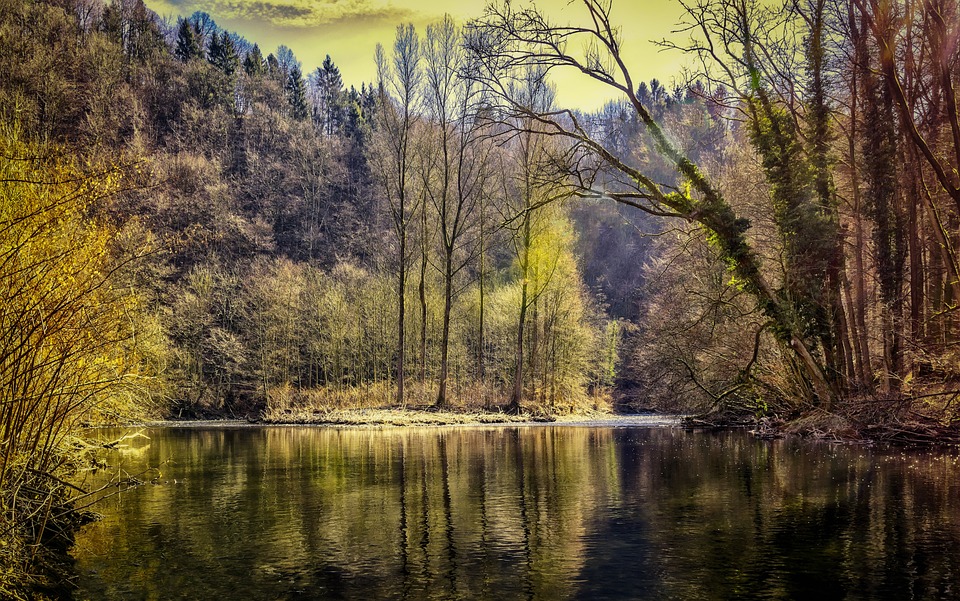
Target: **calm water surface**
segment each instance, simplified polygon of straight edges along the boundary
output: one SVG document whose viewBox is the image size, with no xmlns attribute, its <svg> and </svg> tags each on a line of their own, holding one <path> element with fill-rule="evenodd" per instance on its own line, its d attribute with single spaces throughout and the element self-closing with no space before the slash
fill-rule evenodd
<svg viewBox="0 0 960 601">
<path fill-rule="evenodd" d="M 161 479 L 100 503 L 103 520 L 84 529 L 75 549 L 83 599 L 865 599 L 960 599 L 960 465 L 956 451 L 881 450 L 794 441 L 761 442 L 741 433 L 688 432 L 670 428 L 531 427 L 388 429 L 326 429 L 303 426 L 224 429 L 151 429 L 109 458 L 112 466 L 132 474 L 159 464 Z M 102 439 L 116 439 L 122 431 L 100 431 Z"/>
</svg>

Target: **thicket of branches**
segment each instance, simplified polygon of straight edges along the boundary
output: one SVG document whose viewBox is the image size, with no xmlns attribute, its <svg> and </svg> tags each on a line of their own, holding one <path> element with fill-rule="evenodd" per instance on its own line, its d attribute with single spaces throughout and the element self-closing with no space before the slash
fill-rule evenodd
<svg viewBox="0 0 960 601">
<path fill-rule="evenodd" d="M 72 503 L 84 494 L 67 481 L 82 466 L 85 446 L 77 435 L 83 424 L 134 418 L 155 404 L 164 387 L 158 375 L 166 353 L 162 333 L 144 298 L 131 288 L 127 267 L 137 256 L 122 249 L 129 231 L 121 231 L 101 215 L 102 207 L 116 195 L 127 178 L 119 168 L 108 163 L 83 164 L 69 157 L 60 147 L 26 141 L 16 123 L 0 125 L 0 442 L 0 595 L 18 597 L 25 586 L 55 586 L 62 575 L 37 569 L 37 565 L 55 569 L 59 559 L 48 550 L 69 548 L 77 518 Z"/>
<path fill-rule="evenodd" d="M 647 291 L 633 376 L 652 390 L 686 391 L 684 399 L 701 398 L 701 407 L 788 413 L 811 408 L 856 410 L 866 421 L 920 412 L 933 419 L 952 421 L 957 372 L 954 349 L 956 296 L 957 176 L 960 142 L 956 96 L 960 18 L 955 3 L 924 0 L 902 2 L 797 0 L 772 5 L 744 0 L 704 0 L 685 3 L 680 33 L 663 44 L 696 60 L 687 90 L 704 101 L 669 114 L 657 113 L 657 101 L 623 61 L 615 9 L 609 2 L 583 1 L 579 23 L 554 25 L 535 8 L 496 2 L 476 24 L 475 51 L 484 58 L 487 82 L 500 88 L 505 109 L 530 116 L 564 140 L 582 195 L 608 198 L 657 216 L 677 218 L 666 222 L 646 270 Z M 607 110 L 619 112 L 628 143 L 575 113 L 526 110 L 500 82 L 530 65 L 548 69 L 572 68 L 619 91 L 624 99 Z M 656 164 L 635 149 L 653 150 L 675 170 L 673 178 L 650 177 Z M 860 402 L 878 398 L 908 400 L 897 404 Z M 703 153 L 703 136 L 716 144 Z"/>
</svg>

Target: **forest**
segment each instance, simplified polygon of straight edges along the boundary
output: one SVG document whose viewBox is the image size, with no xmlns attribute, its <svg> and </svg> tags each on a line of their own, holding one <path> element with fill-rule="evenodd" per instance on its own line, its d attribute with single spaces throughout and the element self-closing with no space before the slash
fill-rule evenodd
<svg viewBox="0 0 960 601">
<path fill-rule="evenodd" d="M 421 30 L 404 23 L 374 53 L 378 80 L 349 88 L 332 57 L 308 71 L 287 46 L 270 50 L 218 26 L 209 13 L 162 19 L 138 0 L 0 0 L 0 492 L 0 594 L 18 590 L 24 562 L 69 543 L 84 496 L 65 480 L 95 452 L 83 443 L 84 426 L 161 418 L 232 418 L 286 422 L 320 419 L 331 411 L 384 407 L 551 415 L 580 412 L 653 410 L 693 414 L 710 423 L 751 420 L 766 428 L 916 442 L 957 441 L 960 174 L 960 8 L 949 0 L 696 0 L 682 2 L 679 35 L 664 36 L 663 50 L 686 54 L 695 67 L 664 84 L 624 61 L 615 6 L 605 0 L 583 0 L 577 24 L 554 23 L 533 5 L 495 2 L 466 24 L 447 16 Z M 550 75 L 570 68 L 616 92 L 618 98 L 594 113 L 558 106 Z"/>
</svg>

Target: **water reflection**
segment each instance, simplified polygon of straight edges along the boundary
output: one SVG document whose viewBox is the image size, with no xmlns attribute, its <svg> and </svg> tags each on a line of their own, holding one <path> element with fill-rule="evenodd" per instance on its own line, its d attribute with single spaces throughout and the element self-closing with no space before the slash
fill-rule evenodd
<svg viewBox="0 0 960 601">
<path fill-rule="evenodd" d="M 139 449 L 112 458 L 129 472 L 163 463 L 161 481 L 110 499 L 99 508 L 106 518 L 82 532 L 76 549 L 83 597 L 94 599 L 248 598 L 387 599 L 647 599 L 942 598 L 960 595 L 960 485 L 957 453 L 881 451 L 788 441 L 760 442 L 738 433 L 689 433 L 673 429 L 538 427 L 533 428 L 348 430 L 293 428 L 183 429 L 149 430 L 133 442 Z"/>
</svg>

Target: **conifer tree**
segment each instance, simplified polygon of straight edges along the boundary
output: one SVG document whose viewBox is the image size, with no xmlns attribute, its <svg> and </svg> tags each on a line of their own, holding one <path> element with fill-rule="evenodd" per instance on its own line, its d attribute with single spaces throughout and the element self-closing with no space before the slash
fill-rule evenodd
<svg viewBox="0 0 960 601">
<path fill-rule="evenodd" d="M 253 48 L 247 53 L 243 63 L 244 70 L 248 75 L 253 76 L 262 75 L 266 70 L 266 63 L 260 50 L 258 45 L 254 44 Z"/>
<path fill-rule="evenodd" d="M 179 23 L 175 53 L 176 57 L 183 62 L 187 62 L 194 58 L 202 57 L 202 52 L 199 41 L 199 32 L 196 25 L 187 19 L 180 19 Z"/>
<path fill-rule="evenodd" d="M 333 62 L 330 55 L 326 55 L 321 67 L 318 67 L 314 75 L 316 92 L 316 102 L 314 108 L 314 120 L 320 131 L 330 136 L 343 126 L 345 108 L 343 99 L 342 80 L 339 68 Z"/>
<path fill-rule="evenodd" d="M 267 57 L 265 63 L 265 72 L 272 77 L 277 78 L 280 73 L 280 68 L 279 63 L 276 57 L 273 53 L 269 53 Z"/>
<path fill-rule="evenodd" d="M 219 35 L 215 35 L 211 37 L 209 48 L 209 62 L 229 76 L 233 75 L 239 67 L 240 61 L 234 41 L 228 32 L 224 31 Z"/>
<path fill-rule="evenodd" d="M 286 87 L 288 98 L 291 108 L 291 116 L 300 122 L 309 116 L 309 108 L 307 103 L 306 90 L 302 74 L 299 67 L 295 65 L 292 68 L 288 77 Z"/>
</svg>

